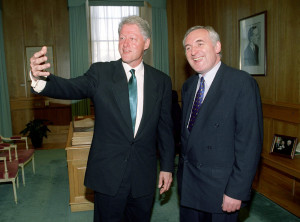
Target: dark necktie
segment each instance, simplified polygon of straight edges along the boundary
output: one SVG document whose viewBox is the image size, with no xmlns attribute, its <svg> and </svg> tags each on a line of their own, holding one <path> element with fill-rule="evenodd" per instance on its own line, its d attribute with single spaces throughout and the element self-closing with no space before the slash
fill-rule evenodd
<svg viewBox="0 0 300 222">
<path fill-rule="evenodd" d="M 135 75 L 135 70 L 133 69 L 131 69 L 130 72 L 132 75 L 129 80 L 128 85 L 129 95 L 129 99 L 131 115 L 133 131 L 134 133 L 135 129 L 136 116 L 137 110 L 137 81 Z"/>
<path fill-rule="evenodd" d="M 192 109 L 190 119 L 188 126 L 188 130 L 191 131 L 193 126 L 194 126 L 195 121 L 199 111 L 201 105 L 203 100 L 204 93 L 205 87 L 204 83 L 204 79 L 202 76 L 200 80 L 200 85 L 198 90 L 196 94 L 196 95 Z"/>
</svg>

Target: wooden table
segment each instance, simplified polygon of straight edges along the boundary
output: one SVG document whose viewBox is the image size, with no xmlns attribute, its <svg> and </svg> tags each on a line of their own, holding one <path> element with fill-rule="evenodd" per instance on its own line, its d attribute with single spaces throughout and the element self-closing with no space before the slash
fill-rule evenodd
<svg viewBox="0 0 300 222">
<path fill-rule="evenodd" d="M 68 170 L 69 178 L 70 200 L 71 212 L 82 211 L 93 210 L 94 208 L 93 199 L 94 201 L 94 195 L 93 191 L 89 189 L 84 186 L 84 179 L 86 168 L 88 156 L 90 148 L 90 145 L 84 145 L 72 146 L 73 127 L 73 123 L 71 121 L 68 134 L 68 138 L 66 147 L 67 155 Z"/>
</svg>

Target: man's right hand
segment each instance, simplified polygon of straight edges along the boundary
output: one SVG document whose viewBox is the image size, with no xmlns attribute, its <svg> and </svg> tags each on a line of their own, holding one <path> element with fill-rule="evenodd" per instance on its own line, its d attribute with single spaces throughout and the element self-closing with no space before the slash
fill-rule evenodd
<svg viewBox="0 0 300 222">
<path fill-rule="evenodd" d="M 30 64 L 32 76 L 37 78 L 38 79 L 40 77 L 45 77 L 50 75 L 50 72 L 44 70 L 50 67 L 50 63 L 46 63 L 48 59 L 46 56 L 47 51 L 47 47 L 45 46 L 44 45 L 40 51 L 35 53 L 30 59 Z"/>
</svg>

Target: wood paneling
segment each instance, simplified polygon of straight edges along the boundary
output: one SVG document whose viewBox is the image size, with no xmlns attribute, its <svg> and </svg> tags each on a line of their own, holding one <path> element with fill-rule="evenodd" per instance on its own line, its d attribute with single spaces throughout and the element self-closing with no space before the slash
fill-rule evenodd
<svg viewBox="0 0 300 222">
<path fill-rule="evenodd" d="M 12 121 L 13 129 L 13 134 L 19 134 L 20 130 L 24 128 L 26 123 L 35 118 L 44 118 L 56 123 L 58 129 L 64 124 L 68 125 L 71 118 L 70 105 L 60 105 L 64 102 L 50 100 L 46 98 L 41 98 L 35 95 L 30 92 L 30 84 L 26 67 L 26 47 L 48 45 L 53 47 L 54 65 L 55 74 L 67 78 L 70 76 L 69 41 L 69 26 L 67 0 L 2 0 L 3 16 L 4 40 L 7 74 L 9 89 Z M 49 138 L 45 141 L 51 141 L 51 138 L 57 138 L 56 134 L 51 132 Z M 64 136 L 66 140 L 66 132 Z"/>
<path fill-rule="evenodd" d="M 299 188 L 300 172 L 300 159 L 298 158 L 293 160 L 283 157 L 275 156 L 266 154 L 268 155 L 262 155 L 262 159 L 261 164 L 257 173 L 257 177 L 253 186 L 256 190 L 297 216 L 300 217 L 300 213 L 299 209 L 300 203 L 300 192 Z"/>
<path fill-rule="evenodd" d="M 181 53 L 172 52 L 182 41 L 183 35 L 188 28 L 195 25 L 209 25 L 215 28 L 220 36 L 222 44 L 222 52 L 223 56 L 222 61 L 231 66 L 238 68 L 239 54 L 239 34 L 238 21 L 241 19 L 263 11 L 267 11 L 267 71 L 266 76 L 255 76 L 260 88 L 263 101 L 276 104 L 277 103 L 300 104 L 300 95 L 299 84 L 300 72 L 300 59 L 294 54 L 300 51 L 300 44 L 294 44 L 294 39 L 299 39 L 300 35 L 300 21 L 298 17 L 300 13 L 300 6 L 297 1 L 290 0 L 286 1 L 280 0 L 268 0 L 264 1 L 256 0 L 184 0 L 179 2 L 168 0 L 168 7 L 172 7 L 168 11 L 168 24 L 177 28 L 169 29 L 169 46 L 170 60 L 175 61 L 170 64 L 170 70 L 175 70 L 174 75 L 175 86 L 173 88 L 179 91 L 183 83 L 190 74 L 188 68 L 182 65 L 182 60 L 186 60 L 183 49 Z M 181 37 L 181 41 L 172 41 L 173 36 Z M 181 24 L 184 20 L 185 24 Z M 181 28 L 176 27 L 181 25 Z M 186 21 L 184 18 L 186 14 Z"/>
<path fill-rule="evenodd" d="M 190 74 L 188 70 L 189 70 L 188 64 L 185 58 L 182 41 L 185 33 L 187 29 L 187 20 L 188 16 L 187 5 L 185 1 L 177 0 L 167 0 L 168 24 L 169 47 L 170 65 L 170 75 L 172 79 L 173 84 L 173 88 L 178 92 L 179 97 L 181 97 L 181 92 L 180 94 L 182 84 Z"/>
<path fill-rule="evenodd" d="M 69 18 L 67 2 L 66 0 L 53 0 L 53 8 L 52 8 L 54 16 L 53 17 L 53 29 L 54 37 L 55 43 L 54 41 L 55 49 L 54 53 L 55 57 L 54 59 L 57 75 L 58 75 L 65 78 L 69 78 L 70 76 L 70 61 L 69 38 Z"/>
<path fill-rule="evenodd" d="M 270 151 L 272 143 L 272 139 L 269 138 L 273 138 L 274 131 L 273 126 L 273 120 L 270 118 L 265 117 L 263 122 L 264 124 L 264 139 L 263 143 L 264 145 L 262 151 L 262 153 L 270 153 Z"/>
<path fill-rule="evenodd" d="M 10 98 L 32 97 L 30 90 L 30 83 L 28 80 L 28 74 L 26 71 L 26 55 L 25 51 L 26 47 L 48 45 L 53 47 L 54 55 L 54 67 L 55 72 L 58 71 L 58 75 L 65 77 L 70 77 L 69 71 L 69 26 L 67 4 L 67 0 L 46 0 L 42 1 L 34 0 L 24 0 L 20 1 L 16 0 L 3 0 L 3 20 L 4 36 L 6 63 Z"/>
<path fill-rule="evenodd" d="M 25 60 L 24 43 L 24 23 L 23 19 L 24 3 L 23 1 L 9 0 L 2 0 L 3 8 L 3 29 L 5 52 L 6 65 L 8 85 L 10 98 L 15 97 L 25 96 L 27 94 L 26 85 L 27 83 L 25 79 Z"/>
<path fill-rule="evenodd" d="M 288 106 L 288 104 L 284 105 L 278 105 L 268 104 L 264 103 L 263 106 L 264 116 L 270 117 L 271 118 L 288 122 L 291 122 L 300 124 L 300 107 L 295 106 L 293 107 Z"/>
<path fill-rule="evenodd" d="M 19 133 L 25 127 L 26 123 L 35 118 L 40 119 L 46 119 L 50 121 L 52 126 L 67 126 L 71 120 L 71 107 L 69 101 L 64 101 L 53 99 L 46 97 L 36 97 L 24 98 L 25 97 L 17 99 L 11 99 L 10 105 L 11 109 L 12 121 L 13 131 L 15 135 Z M 52 135 L 52 132 L 48 134 Z M 65 135 L 68 132 L 64 132 Z"/>
<path fill-rule="evenodd" d="M 295 40 L 300 38 L 300 22 L 299 18 L 300 10 L 299 2 L 291 0 L 287 0 L 284 4 L 288 4 L 289 7 L 283 7 L 280 5 L 280 10 L 278 10 L 278 16 L 279 18 L 277 26 L 278 34 L 278 40 L 274 45 L 277 50 L 277 55 L 279 55 L 275 57 L 277 63 L 276 88 L 276 102 L 282 102 L 299 104 L 300 100 L 299 82 L 300 74 L 300 63 L 299 56 L 294 55 L 300 52 L 300 48 L 299 44 L 295 44 Z M 282 0 L 278 2 L 283 3 Z"/>
<path fill-rule="evenodd" d="M 54 41 L 53 22 L 53 11 L 54 1 L 44 1 L 28 0 L 24 1 L 24 27 L 25 33 L 24 38 L 25 46 L 40 46 L 45 44 L 49 45 L 53 45 Z"/>
<path fill-rule="evenodd" d="M 293 44 L 295 39 L 300 36 L 300 21 L 298 17 L 300 13 L 300 6 L 297 1 L 269 0 L 264 1 L 256 0 L 251 1 L 249 0 L 224 0 L 186 0 L 178 2 L 169 0 L 167 5 L 168 7 L 169 43 L 170 61 L 170 69 L 175 73 L 171 75 L 174 83 L 173 88 L 179 92 L 183 83 L 192 72 L 188 67 L 182 46 L 181 48 L 183 36 L 186 30 L 192 26 L 197 25 L 212 25 L 220 35 L 222 46 L 222 61 L 231 66 L 238 68 L 239 54 L 239 30 L 238 28 L 239 20 L 249 16 L 267 10 L 267 71 L 266 76 L 254 76 L 258 83 L 260 88 L 263 105 L 264 117 L 269 119 L 267 125 L 273 128 L 269 129 L 265 129 L 266 134 L 265 143 L 269 147 L 270 142 L 274 133 L 281 131 L 284 135 L 288 135 L 300 137 L 300 132 L 299 128 L 300 120 L 300 84 L 299 80 L 300 76 L 300 61 L 298 56 L 294 56 L 300 51 L 300 44 Z M 275 120 L 281 121 L 281 125 L 286 125 L 278 128 L 278 123 L 274 125 Z M 186 15 L 186 19 L 182 18 Z"/>
</svg>

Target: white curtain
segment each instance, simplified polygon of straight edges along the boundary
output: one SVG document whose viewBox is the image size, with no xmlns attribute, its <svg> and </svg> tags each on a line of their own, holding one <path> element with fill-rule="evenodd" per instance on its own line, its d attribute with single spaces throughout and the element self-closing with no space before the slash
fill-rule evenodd
<svg viewBox="0 0 300 222">
<path fill-rule="evenodd" d="M 92 63 L 101 61 L 102 62 L 118 60 L 120 57 L 118 50 L 118 26 L 122 18 L 131 15 L 139 15 L 139 7 L 133 6 L 90 6 L 91 29 L 91 33 Z"/>
</svg>

